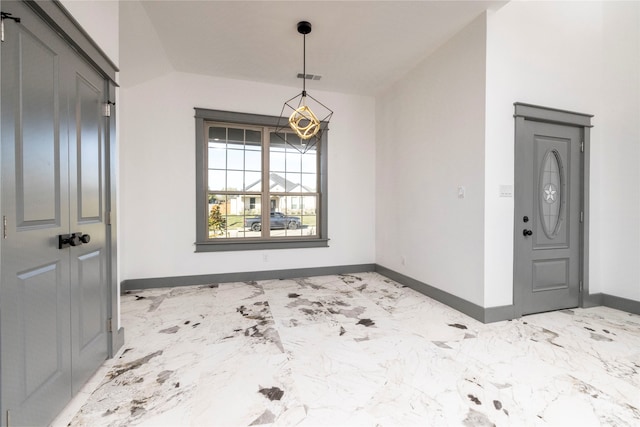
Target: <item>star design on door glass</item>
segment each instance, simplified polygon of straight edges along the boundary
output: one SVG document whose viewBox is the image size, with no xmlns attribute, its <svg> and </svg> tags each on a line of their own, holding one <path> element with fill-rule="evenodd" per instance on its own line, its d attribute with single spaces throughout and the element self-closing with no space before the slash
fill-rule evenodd
<svg viewBox="0 0 640 427">
<path fill-rule="evenodd" d="M 544 192 L 543 196 L 545 201 L 550 204 L 551 204 L 555 203 L 557 196 L 557 190 L 556 188 L 553 184 L 549 183 L 544 186 Z"/>
</svg>

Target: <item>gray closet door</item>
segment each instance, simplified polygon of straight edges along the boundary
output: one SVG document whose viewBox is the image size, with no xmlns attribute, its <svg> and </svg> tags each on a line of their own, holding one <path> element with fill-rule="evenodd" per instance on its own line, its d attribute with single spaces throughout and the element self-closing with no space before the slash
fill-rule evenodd
<svg viewBox="0 0 640 427">
<path fill-rule="evenodd" d="M 578 127 L 524 120 L 516 144 L 516 168 L 515 229 L 514 302 L 519 315 L 575 307 L 579 305 L 579 288 L 581 261 L 581 233 L 580 220 L 581 198 L 581 148 L 582 129 Z"/>
<path fill-rule="evenodd" d="M 106 328 L 106 284 L 104 206 L 104 142 L 100 109 L 104 99 L 104 81 L 90 68 L 29 8 L 20 3 L 2 1 L 2 10 L 22 18 L 21 25 L 5 20 L 5 40 L 1 45 L 2 128 L 1 132 L 2 216 L 6 221 L 1 242 L 0 329 L 0 400 L 2 411 L 0 425 L 47 425 L 67 403 L 77 390 L 107 357 Z M 89 243 L 60 249 L 58 236 L 80 231 L 91 236 Z"/>
<path fill-rule="evenodd" d="M 105 221 L 105 148 L 103 107 L 105 98 L 105 80 L 80 59 L 73 58 L 73 71 L 70 75 L 71 90 L 68 104 L 70 121 L 69 132 L 69 170 L 70 232 L 79 234 L 90 241 L 70 249 L 70 262 L 72 349 L 72 365 L 73 395 L 77 392 L 107 357 L 107 311 L 108 285 L 106 280 L 107 268 L 106 226 Z"/>
</svg>

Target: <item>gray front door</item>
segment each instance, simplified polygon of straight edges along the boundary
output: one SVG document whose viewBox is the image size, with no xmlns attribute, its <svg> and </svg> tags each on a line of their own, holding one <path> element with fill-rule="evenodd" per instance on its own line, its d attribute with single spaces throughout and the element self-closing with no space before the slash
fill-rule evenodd
<svg viewBox="0 0 640 427">
<path fill-rule="evenodd" d="M 1 204 L 2 218 L 0 308 L 0 393 L 2 413 L 0 425 L 47 425 L 107 357 L 106 311 L 107 297 L 104 208 L 104 121 L 100 113 L 104 98 L 104 80 L 75 54 L 72 49 L 29 8 L 18 2 L 2 2 L 2 10 L 21 17 L 21 24 L 5 21 L 5 40 L 1 45 L 2 128 L 1 133 Z M 88 243 L 73 241 L 76 245 L 60 249 L 58 236 L 79 232 Z"/>
<path fill-rule="evenodd" d="M 582 167 L 581 150 L 583 138 L 583 128 L 579 127 L 524 119 L 518 121 L 515 151 L 515 226 L 514 249 L 514 303 L 516 314 L 520 315 L 569 308 L 578 306 L 581 275 L 581 255 Z"/>
</svg>

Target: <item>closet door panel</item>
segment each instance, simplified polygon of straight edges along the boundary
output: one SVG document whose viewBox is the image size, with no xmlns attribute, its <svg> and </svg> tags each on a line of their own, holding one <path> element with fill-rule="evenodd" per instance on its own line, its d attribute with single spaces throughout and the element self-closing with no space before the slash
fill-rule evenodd
<svg viewBox="0 0 640 427">
<path fill-rule="evenodd" d="M 58 235 L 67 233 L 69 228 L 67 117 L 67 88 L 60 82 L 62 58 L 68 48 L 29 8 L 15 2 L 2 2 L 2 10 L 21 17 L 22 23 L 5 20 L 5 37 L 1 51 L 2 130 L 1 135 L 1 181 L 3 228 L 1 243 L 0 326 L 1 426 L 7 422 L 7 410 L 11 425 L 45 425 L 71 398 L 71 349 L 69 255 L 67 250 L 58 250 Z"/>
</svg>

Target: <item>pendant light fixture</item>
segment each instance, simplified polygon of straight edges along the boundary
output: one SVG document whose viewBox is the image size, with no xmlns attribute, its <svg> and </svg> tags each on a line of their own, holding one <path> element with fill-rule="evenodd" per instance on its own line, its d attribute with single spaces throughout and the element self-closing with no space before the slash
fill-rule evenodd
<svg viewBox="0 0 640 427">
<path fill-rule="evenodd" d="M 307 93 L 306 88 L 307 75 L 306 70 L 306 35 L 310 33 L 312 28 L 311 24 L 305 20 L 297 23 L 297 32 L 303 35 L 303 71 L 302 75 L 303 83 L 302 92 L 284 103 L 278 122 L 276 133 L 283 140 L 303 154 L 318 143 L 323 133 L 328 130 L 328 125 L 333 113 L 330 109 Z M 291 135 L 290 129 L 294 132 L 295 136 Z"/>
</svg>

